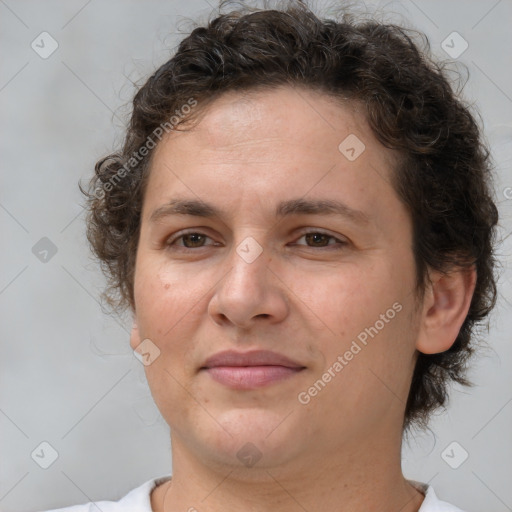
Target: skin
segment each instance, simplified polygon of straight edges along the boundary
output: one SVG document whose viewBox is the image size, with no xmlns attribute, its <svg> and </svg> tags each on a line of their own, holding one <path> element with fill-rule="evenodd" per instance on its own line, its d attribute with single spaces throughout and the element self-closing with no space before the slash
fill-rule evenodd
<svg viewBox="0 0 512 512">
<path fill-rule="evenodd" d="M 412 251 L 412 223 L 390 182 L 397 155 L 376 141 L 357 103 L 341 103 L 317 91 L 281 87 L 269 91 L 229 92 L 209 104 L 191 130 L 171 133 L 156 147 L 144 201 L 135 273 L 134 325 L 130 343 L 134 350 L 147 338 L 159 348 L 160 355 L 144 368 L 154 399 L 171 430 L 173 479 L 153 490 L 151 501 L 154 512 L 196 509 L 200 512 L 321 510 L 325 512 L 394 511 L 417 512 L 424 497 L 403 478 L 400 461 L 403 416 L 417 352 L 442 352 L 452 345 L 467 313 L 475 282 L 475 272 L 456 269 L 449 276 L 433 273 L 422 303 L 415 301 L 415 269 Z M 307 367 L 289 379 L 252 390 L 233 390 L 213 380 L 201 367 L 207 357 L 225 349 L 269 349 L 287 356 Z M 365 329 L 375 324 L 396 302 L 403 308 L 306 404 L 299 403 L 298 394 L 309 389 Z M 368 216 L 368 223 L 359 223 L 345 216 L 305 214 L 276 218 L 275 207 L 281 200 L 296 199 L 336 199 Z M 170 215 L 151 220 L 154 211 L 176 198 L 207 201 L 225 212 L 219 217 L 208 218 L 185 215 Z M 352 162 L 337 147 L 351 133 L 365 144 L 365 150 Z M 256 239 L 263 252 L 249 264 L 235 251 L 248 236 Z M 262 456 L 251 468 L 237 458 L 237 452 L 250 441 Z M 178 238 L 186 229 L 206 236 Z M 307 231 L 328 236 L 304 236 Z"/>
</svg>

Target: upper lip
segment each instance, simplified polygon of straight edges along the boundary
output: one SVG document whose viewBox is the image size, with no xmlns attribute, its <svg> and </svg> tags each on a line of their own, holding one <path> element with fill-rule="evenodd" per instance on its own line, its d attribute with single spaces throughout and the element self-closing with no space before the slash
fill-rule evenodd
<svg viewBox="0 0 512 512">
<path fill-rule="evenodd" d="M 207 359 L 204 363 L 201 368 L 210 368 L 220 366 L 258 366 L 269 365 L 282 366 L 292 368 L 304 368 L 304 366 L 289 358 L 281 354 L 266 350 L 256 350 L 248 352 L 239 352 L 231 350 L 226 350 L 215 354 Z"/>
</svg>

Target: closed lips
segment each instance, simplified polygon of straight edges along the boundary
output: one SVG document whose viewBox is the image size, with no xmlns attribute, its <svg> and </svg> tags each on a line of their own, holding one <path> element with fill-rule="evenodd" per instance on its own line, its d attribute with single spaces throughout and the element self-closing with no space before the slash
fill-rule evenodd
<svg viewBox="0 0 512 512">
<path fill-rule="evenodd" d="M 243 353 L 234 351 L 226 351 L 218 353 L 207 359 L 201 369 L 215 381 L 223 386 L 236 392 L 255 390 L 262 387 L 273 385 L 285 381 L 301 372 L 306 367 L 285 356 L 274 352 L 261 350 Z"/>
<path fill-rule="evenodd" d="M 222 366 L 240 367 L 259 366 L 281 366 L 294 369 L 301 369 L 305 367 L 299 363 L 281 354 L 265 350 L 258 350 L 244 353 L 230 350 L 217 353 L 206 360 L 201 369 L 207 369 Z"/>
</svg>

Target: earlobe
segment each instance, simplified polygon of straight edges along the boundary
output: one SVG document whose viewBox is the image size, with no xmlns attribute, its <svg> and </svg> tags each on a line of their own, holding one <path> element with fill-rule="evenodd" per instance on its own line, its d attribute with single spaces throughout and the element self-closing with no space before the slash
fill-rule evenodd
<svg viewBox="0 0 512 512">
<path fill-rule="evenodd" d="M 476 270 L 474 266 L 468 268 L 459 268 L 447 274 L 436 272 L 432 274 L 430 283 L 426 291 L 421 314 L 420 325 L 416 346 L 417 350 L 426 354 L 432 354 L 446 351 L 452 346 L 468 313 L 476 283 Z"/>
<path fill-rule="evenodd" d="M 140 345 L 141 341 L 138 326 L 135 319 L 134 319 L 131 332 L 130 335 L 130 345 L 133 351 L 134 349 Z"/>
</svg>

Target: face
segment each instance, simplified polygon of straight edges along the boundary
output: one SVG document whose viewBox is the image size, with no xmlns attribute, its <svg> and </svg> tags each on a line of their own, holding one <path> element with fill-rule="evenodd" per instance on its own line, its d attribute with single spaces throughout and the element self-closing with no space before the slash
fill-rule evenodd
<svg viewBox="0 0 512 512">
<path fill-rule="evenodd" d="M 135 329 L 130 340 L 133 350 L 147 339 L 160 353 L 144 368 L 155 400 L 171 429 L 172 443 L 211 463 L 243 466 L 243 449 L 261 457 L 259 464 L 268 467 L 310 463 L 339 449 L 350 450 L 401 437 L 402 418 L 416 354 L 414 346 L 417 327 L 414 305 L 415 268 L 413 259 L 411 219 L 389 181 L 397 155 L 377 142 L 356 103 L 342 104 L 319 92 L 284 87 L 270 91 L 226 94 L 210 104 L 190 131 L 171 133 L 155 150 L 144 200 L 135 274 Z M 268 350 L 289 360 L 248 358 L 245 369 L 233 366 L 234 360 L 207 362 L 210 357 L 227 350 L 245 354 Z"/>
</svg>

